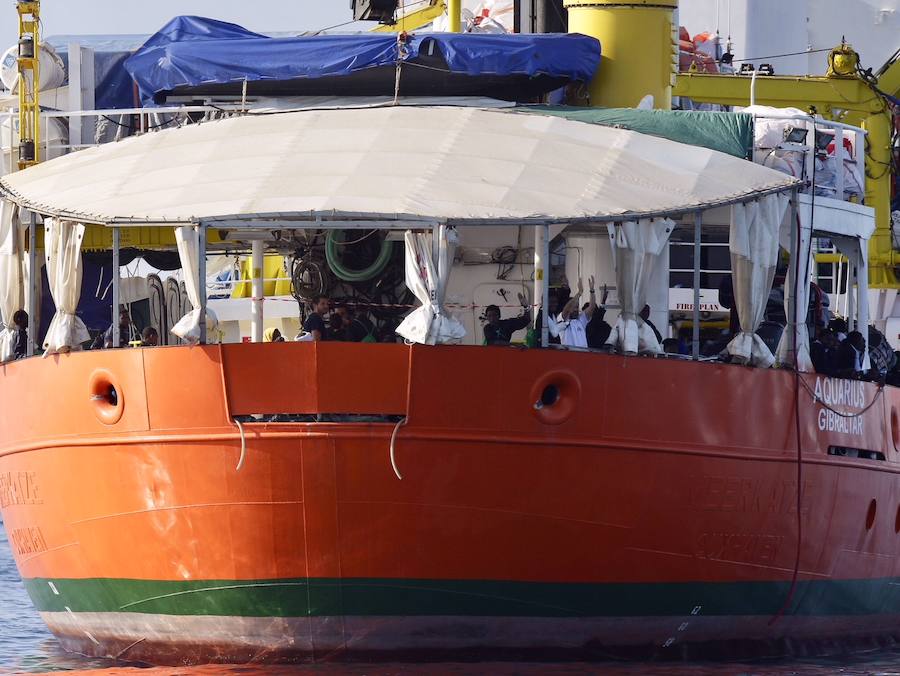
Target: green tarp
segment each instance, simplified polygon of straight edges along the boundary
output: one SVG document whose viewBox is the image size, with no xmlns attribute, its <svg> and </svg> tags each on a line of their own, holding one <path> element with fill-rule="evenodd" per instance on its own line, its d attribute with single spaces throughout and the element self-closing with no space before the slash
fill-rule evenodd
<svg viewBox="0 0 900 676">
<path fill-rule="evenodd" d="M 587 108 L 539 105 L 520 107 L 515 110 L 531 113 L 560 116 L 571 120 L 626 129 L 683 143 L 707 148 L 742 158 L 751 158 L 753 139 L 753 116 L 746 113 L 691 111 L 644 110 L 625 108 Z"/>
</svg>

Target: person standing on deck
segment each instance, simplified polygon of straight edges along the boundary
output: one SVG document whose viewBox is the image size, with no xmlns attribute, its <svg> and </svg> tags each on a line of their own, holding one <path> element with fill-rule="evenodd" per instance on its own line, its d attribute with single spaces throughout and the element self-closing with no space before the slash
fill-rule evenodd
<svg viewBox="0 0 900 676">
<path fill-rule="evenodd" d="M 590 302 L 584 311 L 579 310 L 580 297 L 583 293 L 583 286 L 582 281 L 578 279 L 577 292 L 568 302 L 558 317 L 557 324 L 562 345 L 569 347 L 588 348 L 586 328 L 597 306 L 595 296 L 594 277 L 590 276 L 589 281 Z"/>
<path fill-rule="evenodd" d="M 27 331 L 28 325 L 28 315 L 25 311 L 20 309 L 15 312 L 13 316 L 13 322 L 16 328 L 16 333 L 14 347 L 14 359 L 20 359 L 26 357 L 28 349 L 28 335 Z"/>
<path fill-rule="evenodd" d="M 639 317 L 651 328 L 657 339 L 657 342 L 662 343 L 663 338 L 659 331 L 655 326 L 649 319 L 650 315 L 651 309 L 649 305 L 645 305 L 640 312 Z"/>
<path fill-rule="evenodd" d="M 590 320 L 585 328 L 587 344 L 590 349 L 603 349 L 610 334 L 612 329 L 611 325 L 605 321 L 606 303 L 608 299 L 609 290 L 607 285 L 604 285 L 601 298 L 600 304 L 595 306 L 590 317 Z M 588 291 L 590 291 L 592 303 L 594 300 L 594 292 L 593 283 Z"/>
<path fill-rule="evenodd" d="M 324 295 L 321 294 L 314 296 L 310 304 L 312 312 L 307 318 L 303 325 L 303 331 L 312 337 L 306 340 L 317 341 L 322 341 L 327 339 L 327 330 L 324 315 L 328 311 L 330 303 L 329 298 Z"/>
<path fill-rule="evenodd" d="M 106 348 L 121 347 L 127 347 L 131 342 L 135 342 L 139 340 L 139 336 L 137 329 L 131 321 L 129 310 L 125 307 L 121 307 L 119 317 L 119 346 L 113 346 L 113 328 L 112 324 L 102 335 L 102 344 L 98 345 L 99 340 L 94 342 L 93 349 L 100 347 Z"/>
<path fill-rule="evenodd" d="M 156 328 L 148 326 L 143 329 L 141 336 L 141 345 L 144 347 L 156 347 L 159 343 L 159 335 Z"/>
<path fill-rule="evenodd" d="M 493 304 L 488 306 L 485 311 L 487 322 L 484 328 L 485 345 L 508 345 L 514 332 L 527 327 L 531 320 L 531 314 L 528 308 L 526 300 L 522 293 L 518 293 L 518 299 L 524 311 L 518 317 L 501 320 L 499 307 Z"/>
</svg>

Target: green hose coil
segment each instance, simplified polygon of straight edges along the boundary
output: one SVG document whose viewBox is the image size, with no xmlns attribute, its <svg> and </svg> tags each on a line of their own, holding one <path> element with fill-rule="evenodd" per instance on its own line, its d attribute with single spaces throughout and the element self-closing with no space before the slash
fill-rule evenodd
<svg viewBox="0 0 900 676">
<path fill-rule="evenodd" d="M 394 244 L 386 239 L 382 241 L 381 248 L 376 259 L 369 267 L 359 270 L 350 269 L 344 266 L 341 255 L 338 250 L 343 242 L 344 230 L 330 230 L 326 238 L 325 252 L 328 265 L 332 272 L 341 280 L 347 282 L 364 282 L 372 279 L 381 273 L 390 261 Z"/>
</svg>

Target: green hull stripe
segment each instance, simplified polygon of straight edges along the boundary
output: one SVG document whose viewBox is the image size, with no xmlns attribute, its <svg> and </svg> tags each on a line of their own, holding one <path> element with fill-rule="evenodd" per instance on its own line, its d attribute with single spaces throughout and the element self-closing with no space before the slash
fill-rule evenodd
<svg viewBox="0 0 900 676">
<path fill-rule="evenodd" d="M 245 581 L 151 581 L 127 579 L 34 579 L 24 581 L 36 609 L 49 612 L 129 612 L 158 614 L 269 617 L 336 616 L 428 616 L 607 617 L 686 616 L 696 613 L 705 616 L 773 615 L 780 610 L 790 587 L 789 582 L 573 584 L 477 580 L 367 579 L 285 579 Z M 799 582 L 787 615 L 853 615 L 900 614 L 900 578 Z"/>
</svg>

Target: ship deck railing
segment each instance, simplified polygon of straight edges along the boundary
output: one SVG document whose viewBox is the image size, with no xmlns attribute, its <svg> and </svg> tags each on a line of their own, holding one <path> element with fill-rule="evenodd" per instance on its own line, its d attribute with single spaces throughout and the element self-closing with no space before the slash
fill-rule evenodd
<svg viewBox="0 0 900 676">
<path fill-rule="evenodd" d="M 816 189 L 816 195 L 821 197 L 833 190 L 835 194 L 830 198 L 842 201 L 864 204 L 865 182 L 866 178 L 864 168 L 859 177 L 862 194 L 847 193 L 844 167 L 849 166 L 854 168 L 862 166 L 859 160 L 864 155 L 867 134 L 866 130 L 859 127 L 825 119 L 812 115 L 768 113 L 754 115 L 754 129 L 758 120 L 773 120 L 796 123 L 792 128 L 805 132 L 803 142 L 791 141 L 787 139 L 773 147 L 759 145 L 754 142 L 754 159 L 758 152 L 768 152 L 763 161 L 757 163 L 765 165 L 765 160 L 778 151 L 798 154 L 802 159 L 801 175 L 795 177 L 804 180 L 804 187 L 800 189 L 801 194 L 810 194 Z M 835 169 L 834 185 L 814 183 L 816 155 L 824 151 L 827 159 L 833 158 Z M 834 154 L 826 153 L 827 143 L 824 147 L 817 144 L 820 138 L 824 140 L 831 139 L 834 144 Z M 849 135 L 852 140 L 852 153 L 848 153 L 842 141 Z M 842 138 L 841 144 L 836 142 L 836 138 Z"/>
</svg>

